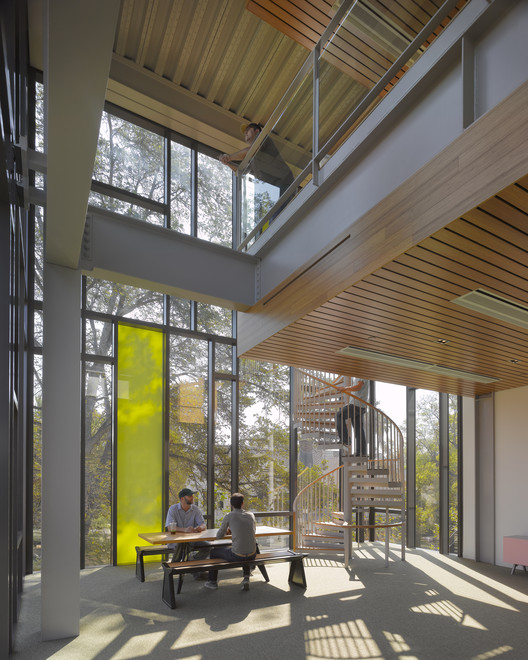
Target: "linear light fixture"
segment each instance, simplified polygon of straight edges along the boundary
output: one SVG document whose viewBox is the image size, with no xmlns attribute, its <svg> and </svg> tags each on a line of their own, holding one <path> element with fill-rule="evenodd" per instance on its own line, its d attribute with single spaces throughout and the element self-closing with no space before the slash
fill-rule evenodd
<svg viewBox="0 0 528 660">
<path fill-rule="evenodd" d="M 358 358 L 415 369 L 441 375 L 464 379 L 472 382 L 487 383 L 497 382 L 499 379 L 465 371 L 412 359 L 360 348 L 351 346 L 338 350 L 337 353 Z"/>
<path fill-rule="evenodd" d="M 481 313 L 510 323 L 524 328 L 528 328 L 528 307 L 482 289 L 477 289 L 454 299 L 451 302 Z"/>
</svg>

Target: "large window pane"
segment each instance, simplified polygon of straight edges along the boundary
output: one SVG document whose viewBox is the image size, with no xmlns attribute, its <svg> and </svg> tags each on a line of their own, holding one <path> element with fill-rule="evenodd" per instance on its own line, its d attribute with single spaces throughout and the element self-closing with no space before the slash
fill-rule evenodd
<svg viewBox="0 0 528 660">
<path fill-rule="evenodd" d="M 459 456 L 458 407 L 458 397 L 455 395 L 449 395 L 449 540 L 448 549 L 449 553 L 458 554 L 459 550 L 459 520 L 458 499 L 459 493 L 458 472 L 459 468 L 458 461 Z"/>
<path fill-rule="evenodd" d="M 220 381 L 215 383 L 216 403 L 215 430 L 215 526 L 219 525 L 224 517 L 230 510 L 231 482 L 231 456 L 232 434 L 231 414 L 232 408 L 232 384 L 228 381 Z"/>
<path fill-rule="evenodd" d="M 33 570 L 38 571 L 41 567 L 41 556 L 42 552 L 41 541 L 41 486 L 42 440 L 42 356 L 35 355 L 33 365 L 33 459 L 33 470 L 32 474 L 33 482 Z"/>
<path fill-rule="evenodd" d="M 280 511 L 289 509 L 289 368 L 281 365 L 257 362 L 252 360 L 240 360 L 240 471 L 239 480 L 241 492 L 247 497 L 247 508 L 257 511 Z"/>
<path fill-rule="evenodd" d="M 163 294 L 152 291 L 86 277 L 86 305 L 88 310 L 134 319 L 157 323 L 163 323 Z"/>
<path fill-rule="evenodd" d="M 231 373 L 233 369 L 233 346 L 216 342 L 215 347 L 215 372 Z"/>
<path fill-rule="evenodd" d="M 198 154 L 198 237 L 216 243 L 232 248 L 232 173 L 231 169 L 222 164 L 217 160 L 203 154 Z"/>
<path fill-rule="evenodd" d="M 44 84 L 37 82 L 35 84 L 35 151 L 44 152 Z"/>
<path fill-rule="evenodd" d="M 108 356 L 113 356 L 113 324 L 110 322 L 105 322 L 88 318 L 85 324 L 86 335 L 85 346 L 85 352 L 93 355 Z"/>
<path fill-rule="evenodd" d="M 165 223 L 165 216 L 161 213 L 156 212 L 138 205 L 123 201 L 113 197 L 99 193 L 91 192 L 89 198 L 89 204 L 107 210 L 134 218 L 155 225 L 163 227 Z"/>
<path fill-rule="evenodd" d="M 418 547 L 428 548 L 438 550 L 439 546 L 439 398 L 438 393 L 429 391 L 417 390 L 416 395 L 416 542 Z"/>
<path fill-rule="evenodd" d="M 173 327 L 187 329 L 190 327 L 190 301 L 188 300 L 174 297 L 170 297 L 170 323 Z"/>
<path fill-rule="evenodd" d="M 198 303 L 197 324 L 197 330 L 211 334 L 230 337 L 232 336 L 232 314 L 231 310 L 207 304 Z"/>
<path fill-rule="evenodd" d="M 107 112 L 103 112 L 100 128 L 97 152 L 93 175 L 96 180 L 160 202 L 164 202 L 164 138 L 143 128 Z"/>
<path fill-rule="evenodd" d="M 43 314 L 42 310 L 35 309 L 33 317 L 34 326 L 33 330 L 34 336 L 33 334 L 34 345 L 37 347 L 42 347 L 43 343 Z"/>
<path fill-rule="evenodd" d="M 39 206 L 34 206 L 35 235 L 34 258 L 34 299 L 42 301 L 43 299 L 43 273 L 44 251 L 44 212 L 43 208 Z"/>
<path fill-rule="evenodd" d="M 84 402 L 85 418 L 84 434 L 85 457 L 84 467 L 85 471 L 85 507 L 84 514 L 85 536 L 85 566 L 111 564 L 111 533 L 112 473 L 112 365 L 88 362 L 85 368 Z"/>
<path fill-rule="evenodd" d="M 170 341 L 170 372 L 169 376 L 170 394 L 169 449 L 169 505 L 178 502 L 177 494 L 181 488 L 188 487 L 199 492 L 194 497 L 195 502 L 206 515 L 207 491 L 207 384 L 208 342 L 185 337 L 171 336 Z"/>
<path fill-rule="evenodd" d="M 171 228 L 183 233 L 190 234 L 191 230 L 191 149 L 175 142 L 171 142 Z"/>
</svg>

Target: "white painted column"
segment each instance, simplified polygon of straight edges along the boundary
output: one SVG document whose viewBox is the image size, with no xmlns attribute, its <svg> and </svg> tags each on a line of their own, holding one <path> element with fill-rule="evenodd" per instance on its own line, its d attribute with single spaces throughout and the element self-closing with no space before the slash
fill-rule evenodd
<svg viewBox="0 0 528 660">
<path fill-rule="evenodd" d="M 80 271 L 46 263 L 44 270 L 44 291 L 43 314 L 44 328 L 43 361 L 42 460 L 42 609 L 41 613 L 42 639 L 47 640 L 78 635 L 80 622 L 80 483 L 81 430 L 80 345 Z"/>
<path fill-rule="evenodd" d="M 462 402 L 462 457 L 463 481 L 462 485 L 463 517 L 463 536 L 462 545 L 464 558 L 476 559 L 476 523 L 477 471 L 476 430 L 476 406 L 475 399 L 471 397 L 463 397 Z"/>
<path fill-rule="evenodd" d="M 495 549 L 495 426 L 494 393 L 477 397 L 475 401 L 476 419 L 476 524 L 476 560 L 493 564 L 496 562 Z"/>
</svg>

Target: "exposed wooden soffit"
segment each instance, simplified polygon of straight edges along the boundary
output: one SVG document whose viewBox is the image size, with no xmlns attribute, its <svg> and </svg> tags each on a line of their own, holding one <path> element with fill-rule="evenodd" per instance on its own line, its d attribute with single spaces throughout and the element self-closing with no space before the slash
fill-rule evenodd
<svg viewBox="0 0 528 660">
<path fill-rule="evenodd" d="M 442 2 L 429 0 L 416 0 L 412 3 L 399 0 L 365 0 L 356 3 L 346 23 L 326 46 L 324 60 L 346 74 L 367 89 L 371 88 L 435 14 Z M 340 3 L 329 0 L 317 0 L 311 3 L 304 0 L 247 0 L 246 5 L 248 10 L 309 50 L 313 49 L 334 16 Z M 424 43 L 418 55 L 424 51 L 465 5 L 468 0 L 461 0 L 443 22 L 435 27 Z M 388 92 L 405 72 L 406 66 L 388 84 L 381 96 Z"/>
</svg>

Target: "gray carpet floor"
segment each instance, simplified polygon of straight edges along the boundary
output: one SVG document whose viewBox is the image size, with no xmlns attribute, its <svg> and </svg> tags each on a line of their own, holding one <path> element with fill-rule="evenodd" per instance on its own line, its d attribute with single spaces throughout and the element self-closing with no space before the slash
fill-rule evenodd
<svg viewBox="0 0 528 660">
<path fill-rule="evenodd" d="M 26 577 L 20 620 L 16 630 L 15 651 L 12 657 L 18 660 L 129 660 L 142 658 L 200 660 L 320 659 L 483 660 L 490 658 L 528 659 L 528 574 L 519 569 L 512 577 L 509 569 L 442 556 L 425 550 L 408 551 L 405 563 L 392 548 L 390 565 L 385 568 L 381 546 L 372 544 L 355 553 L 352 569 L 346 569 L 340 554 L 306 558 L 307 590 L 287 585 L 288 564 L 268 567 L 270 582 L 266 584 L 257 570 L 252 577 L 250 592 L 240 591 L 241 569 L 222 571 L 217 592 L 203 588 L 203 583 L 187 577 L 174 611 L 161 601 L 162 572 L 157 564 L 147 564 L 145 584 L 136 580 L 134 567 L 103 567 L 81 571 L 81 634 L 74 638 L 44 642 L 40 641 L 40 574 Z"/>
</svg>

